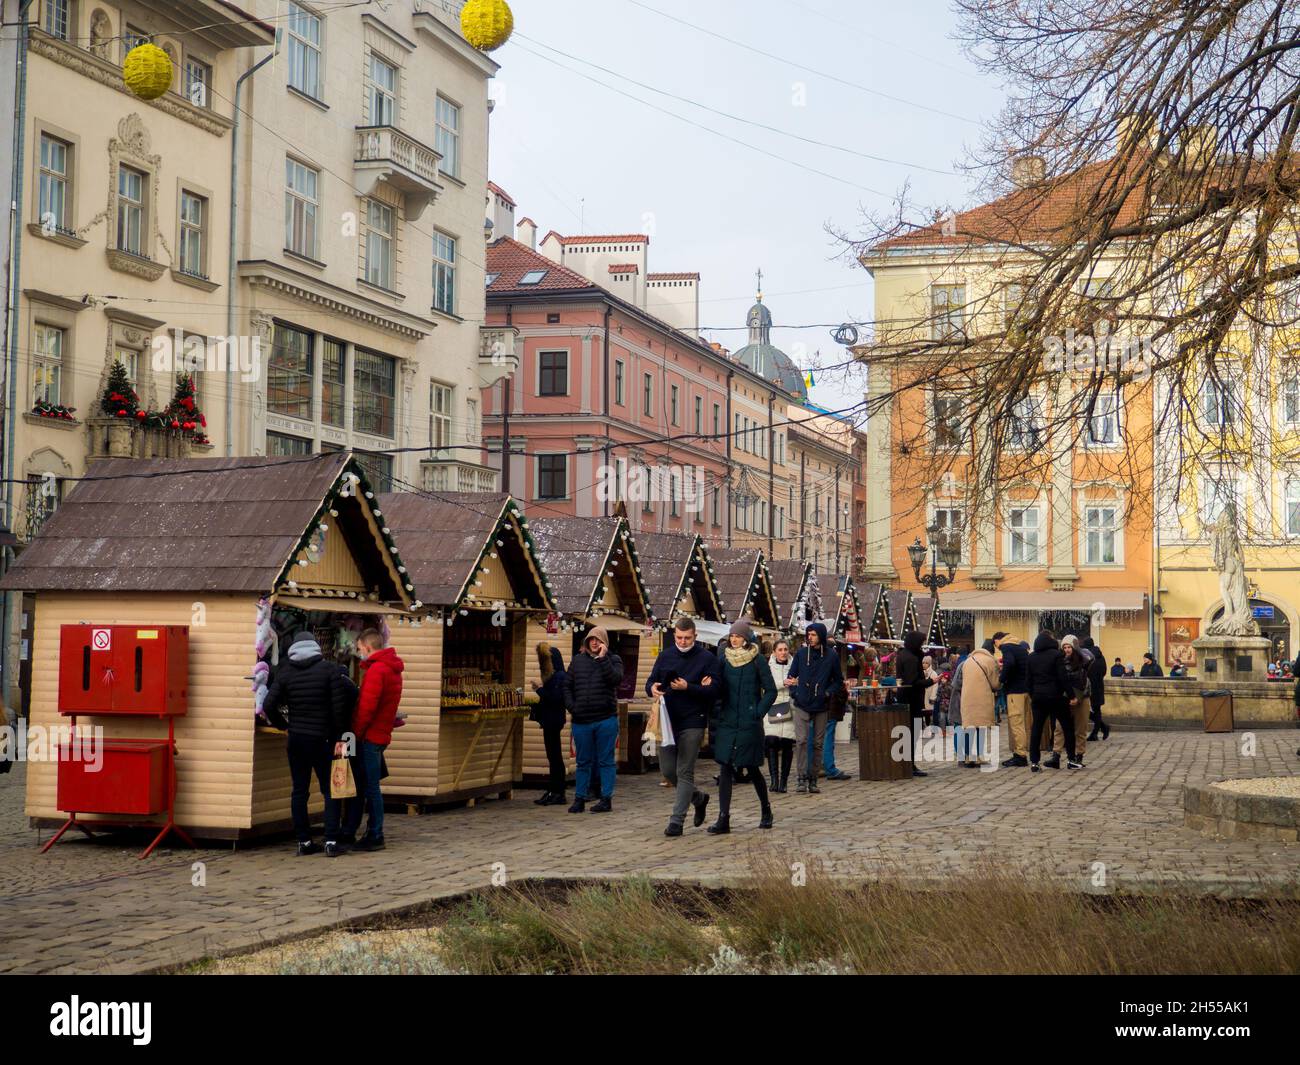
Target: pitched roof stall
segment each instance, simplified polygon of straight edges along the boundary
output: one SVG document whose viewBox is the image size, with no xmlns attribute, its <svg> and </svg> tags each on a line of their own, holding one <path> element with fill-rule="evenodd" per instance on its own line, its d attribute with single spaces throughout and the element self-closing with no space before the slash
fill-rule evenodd
<svg viewBox="0 0 1300 1065">
<path fill-rule="evenodd" d="M 733 621 L 746 617 L 758 626 L 775 629 L 780 628 L 780 613 L 775 600 L 767 564 L 761 549 L 731 549 L 715 548 L 713 552 L 714 572 L 726 617 Z"/>
<path fill-rule="evenodd" d="M 813 606 L 811 593 L 815 591 L 811 564 L 801 559 L 773 559 L 768 566 L 774 594 L 780 613 L 782 627 L 788 630 L 801 631 L 807 622 L 817 617 L 817 613 L 812 611 Z"/>
<path fill-rule="evenodd" d="M 639 532 L 636 537 L 640 554 L 643 578 L 655 617 L 666 627 L 681 615 L 720 623 L 724 615 L 712 561 L 702 537 L 697 534 L 655 533 Z"/>
<path fill-rule="evenodd" d="M 640 623 L 653 622 L 655 617 L 643 578 L 642 565 L 627 518 L 616 516 L 607 518 L 575 518 L 563 517 L 535 519 L 530 523 L 539 551 L 539 560 L 549 582 L 556 605 L 560 613 L 600 623 L 604 616 L 623 617 Z"/>
</svg>

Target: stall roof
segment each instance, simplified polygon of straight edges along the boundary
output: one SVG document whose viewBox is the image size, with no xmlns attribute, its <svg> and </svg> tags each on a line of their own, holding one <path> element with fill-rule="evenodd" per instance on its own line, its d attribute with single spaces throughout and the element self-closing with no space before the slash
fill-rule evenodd
<svg viewBox="0 0 1300 1065">
<path fill-rule="evenodd" d="M 895 637 L 901 639 L 904 634 L 918 627 L 912 593 L 904 589 L 892 589 L 885 594 L 891 628 Z"/>
<path fill-rule="evenodd" d="M 724 616 L 732 621 L 747 616 L 757 624 L 775 628 L 780 626 L 779 613 L 765 559 L 761 548 L 733 549 L 715 548 L 712 552 L 715 579 L 718 585 Z"/>
<path fill-rule="evenodd" d="M 524 605 L 540 609 L 554 609 L 554 602 L 546 589 L 544 576 L 520 508 L 508 493 L 430 492 L 385 493 L 380 497 L 386 521 L 402 544 L 416 592 L 423 603 L 444 606 L 459 606 L 472 590 L 475 575 L 485 558 L 494 550 L 505 561 Z"/>
<path fill-rule="evenodd" d="M 780 612 L 781 624 L 786 630 L 802 627 L 808 616 L 809 600 L 812 566 L 804 560 L 791 558 L 787 559 L 775 559 L 768 563 L 774 596 Z M 796 617 L 795 612 L 802 602 L 805 616 Z"/>
<path fill-rule="evenodd" d="M 409 605 L 414 597 L 405 590 L 396 568 L 402 560 L 386 547 L 370 507 L 360 505 L 369 489 L 362 468 L 348 452 L 295 458 L 106 459 L 92 463 L 3 580 L 3 589 L 105 592 L 244 592 L 266 596 L 274 591 L 299 554 L 305 540 L 331 504 L 343 515 L 336 520 L 368 586 L 378 587 L 383 599 Z M 342 499 L 340 492 L 349 481 L 359 487 Z"/>
<path fill-rule="evenodd" d="M 658 620 L 666 624 L 674 619 L 678 604 L 688 591 L 692 592 L 699 618 L 719 622 L 723 615 L 719 602 L 720 596 L 707 547 L 699 534 L 658 533 L 641 531 L 635 534 L 645 584 L 651 608 Z"/>
<path fill-rule="evenodd" d="M 924 634 L 926 645 L 936 647 L 946 647 L 946 633 L 941 610 L 936 611 L 936 600 L 932 597 L 914 597 L 913 603 L 916 615 L 918 629 Z"/>
<path fill-rule="evenodd" d="M 529 524 L 539 551 L 539 561 L 548 581 L 558 610 L 565 615 L 589 616 L 601 609 L 607 575 L 628 617 L 642 622 L 653 616 L 643 578 L 637 546 L 626 518 L 615 516 L 583 518 L 561 517 L 532 519 Z"/>
<path fill-rule="evenodd" d="M 882 640 L 894 639 L 898 636 L 891 627 L 885 588 L 881 582 L 864 582 L 857 586 L 858 590 L 859 608 L 863 624 L 867 625 L 871 634 L 871 639 Z"/>
</svg>

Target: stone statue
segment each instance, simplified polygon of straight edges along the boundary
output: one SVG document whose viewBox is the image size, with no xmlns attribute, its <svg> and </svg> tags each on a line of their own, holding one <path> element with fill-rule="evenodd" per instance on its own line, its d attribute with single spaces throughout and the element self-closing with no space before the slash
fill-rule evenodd
<svg viewBox="0 0 1300 1065">
<path fill-rule="evenodd" d="M 1211 527 L 1214 563 L 1219 572 L 1220 587 L 1224 605 L 1222 616 L 1208 625 L 1207 636 L 1259 636 L 1260 631 L 1251 611 L 1243 551 L 1237 532 L 1236 507 L 1229 502 Z"/>
<path fill-rule="evenodd" d="M 101 9 L 96 9 L 91 19 L 90 50 L 96 56 L 105 60 L 109 60 L 109 47 L 112 35 L 112 26 L 108 15 Z"/>
</svg>

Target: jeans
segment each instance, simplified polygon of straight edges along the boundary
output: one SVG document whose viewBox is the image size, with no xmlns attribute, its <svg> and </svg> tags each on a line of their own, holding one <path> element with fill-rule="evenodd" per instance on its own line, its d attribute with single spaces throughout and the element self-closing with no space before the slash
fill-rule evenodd
<svg viewBox="0 0 1300 1065">
<path fill-rule="evenodd" d="M 386 746 L 362 741 L 357 755 L 351 759 L 358 797 L 348 801 L 348 809 L 343 828 L 344 837 L 351 838 L 356 836 L 362 817 L 363 810 L 368 811 L 367 836 L 373 839 L 382 839 L 384 815 L 380 776 L 381 772 L 381 760 Z"/>
<path fill-rule="evenodd" d="M 576 781 L 576 797 L 582 799 L 598 797 L 591 793 L 593 771 L 599 771 L 599 798 L 611 798 L 614 791 L 616 772 L 615 754 L 619 730 L 618 716 L 614 715 L 596 722 L 572 724 L 571 733 L 577 754 Z"/>
<path fill-rule="evenodd" d="M 289 731 L 287 751 L 292 783 L 290 807 L 294 829 L 299 842 L 309 842 L 312 837 L 308 808 L 308 798 L 312 775 L 315 774 L 324 800 L 324 832 L 326 841 L 338 841 L 339 834 L 340 801 L 330 797 L 330 775 L 334 746 L 333 741 L 320 737 L 305 736 Z"/>
<path fill-rule="evenodd" d="M 659 747 L 658 752 L 660 769 L 664 777 L 676 787 L 675 800 L 670 822 L 680 826 L 684 824 L 686 812 L 692 803 L 702 793 L 695 787 L 695 769 L 705 730 L 701 728 L 682 729 L 675 733 L 675 745 Z"/>
<path fill-rule="evenodd" d="M 563 724 L 554 727 L 544 726 L 542 730 L 549 771 L 547 790 L 562 795 L 566 789 L 566 767 L 562 747 Z"/>
<path fill-rule="evenodd" d="M 972 747 L 974 747 L 976 757 L 984 757 L 983 728 L 955 726 L 953 730 L 954 753 L 957 760 L 962 761 L 969 760 L 972 755 Z M 970 739 L 974 735 L 974 744 Z"/>
<path fill-rule="evenodd" d="M 826 711 L 811 713 L 796 706 L 794 712 L 796 731 L 796 764 L 798 768 L 797 779 L 804 780 L 810 779 L 816 782 L 816 762 L 823 757 L 823 746 L 825 739 L 827 716 Z M 811 743 L 809 737 L 810 729 L 812 733 Z"/>
<path fill-rule="evenodd" d="M 835 733 L 839 723 L 828 718 L 823 747 L 823 767 L 828 778 L 836 775 L 839 771 L 835 763 Z"/>
</svg>

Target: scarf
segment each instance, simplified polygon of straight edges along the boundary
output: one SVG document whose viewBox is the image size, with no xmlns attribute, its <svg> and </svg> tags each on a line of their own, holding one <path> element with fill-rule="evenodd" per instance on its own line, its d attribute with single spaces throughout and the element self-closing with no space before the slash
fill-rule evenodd
<svg viewBox="0 0 1300 1065">
<path fill-rule="evenodd" d="M 725 650 L 726 659 L 731 666 L 738 668 L 742 667 L 755 659 L 759 653 L 759 648 L 752 644 L 748 644 L 744 647 L 739 649 L 728 646 Z"/>
</svg>

